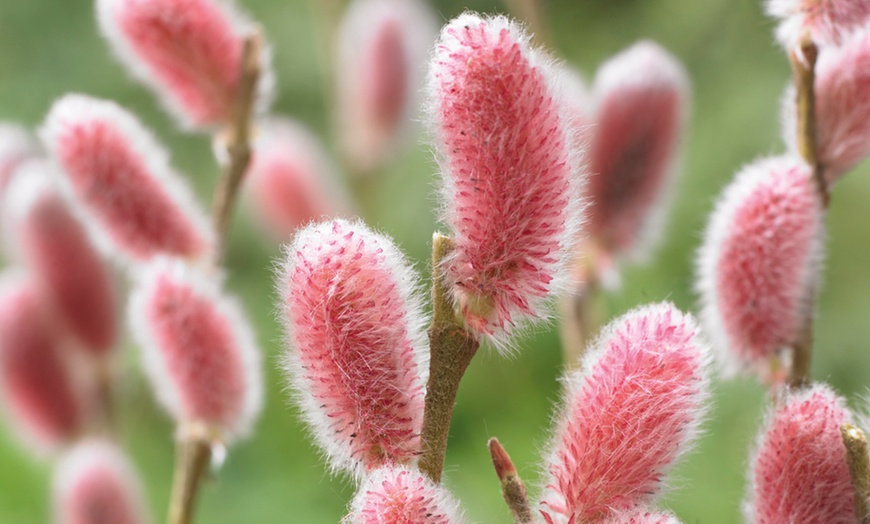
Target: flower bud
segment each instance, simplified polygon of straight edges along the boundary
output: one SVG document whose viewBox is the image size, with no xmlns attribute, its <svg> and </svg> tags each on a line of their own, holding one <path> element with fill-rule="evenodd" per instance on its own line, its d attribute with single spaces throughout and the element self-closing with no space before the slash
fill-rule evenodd
<svg viewBox="0 0 870 524">
<path fill-rule="evenodd" d="M 428 370 L 427 347 L 422 301 L 411 266 L 389 238 L 375 233 L 360 223 L 337 220 L 308 226 L 298 233 L 293 244 L 288 247 L 279 284 L 290 349 L 287 367 L 302 413 L 333 468 L 361 473 L 386 465 L 411 463 L 419 455 L 424 401 L 424 387 Z"/>
<path fill-rule="evenodd" d="M 67 330 L 73 334 L 83 349 L 95 355 L 104 355 L 115 347 L 118 338 L 117 297 L 111 268 L 95 249 L 89 236 L 60 193 L 52 167 L 47 161 L 33 161 L 23 164 L 18 170 L 5 195 L 8 223 L 13 251 L 34 274 L 36 282 L 50 301 Z"/>
<path fill-rule="evenodd" d="M 62 178 L 76 200 L 98 240 L 110 252 L 121 251 L 124 256 L 136 262 L 143 262 L 160 253 L 192 258 L 206 258 L 213 249 L 214 235 L 204 213 L 196 204 L 192 194 L 182 179 L 169 166 L 168 156 L 151 135 L 132 115 L 114 103 L 79 95 L 67 95 L 54 103 L 43 129 L 43 139 L 66 175 Z"/>
<path fill-rule="evenodd" d="M 804 323 L 811 317 L 811 302 L 823 256 L 824 213 L 809 166 L 797 157 L 786 156 L 759 160 L 742 169 L 723 193 L 710 219 L 698 257 L 697 284 L 705 327 L 726 362 L 755 367 L 764 374 L 770 369 L 770 360 L 799 340 Z M 776 382 L 784 377 L 764 376 L 765 380 Z"/>
<path fill-rule="evenodd" d="M 651 41 L 642 41 L 612 58 L 599 69 L 594 86 L 597 105 L 588 153 L 590 174 L 586 190 L 589 205 L 587 231 L 608 258 L 620 255 L 631 255 L 641 259 L 662 234 L 664 217 L 676 172 L 675 166 L 688 110 L 690 92 L 688 76 L 680 63 L 664 49 Z"/>
<path fill-rule="evenodd" d="M 446 489 L 433 483 L 418 471 L 406 469 L 402 467 L 385 467 L 371 473 L 360 488 L 351 505 L 351 513 L 342 520 L 343 524 L 462 524 L 465 520 L 457 504 Z"/>
<path fill-rule="evenodd" d="M 662 489 L 663 479 L 676 461 L 692 446 L 705 410 L 708 393 L 706 370 L 706 349 L 700 340 L 694 320 L 667 302 L 636 309 L 614 321 L 604 330 L 593 351 L 584 358 L 581 372 L 567 378 L 564 400 L 547 464 L 548 478 L 540 510 L 550 524 L 597 521 L 648 502 Z"/>
<path fill-rule="evenodd" d="M 232 116 L 237 100 L 244 40 L 254 30 L 254 26 L 222 0 L 97 0 L 97 18 L 102 31 L 113 50 L 131 73 L 157 93 L 166 107 L 189 129 L 225 124 Z M 260 83 L 260 105 L 267 106 L 266 95 L 272 81 L 268 78 Z M 268 57 L 264 55 L 260 61 L 266 62 Z"/>
<path fill-rule="evenodd" d="M 10 423 L 21 435 L 23 441 L 42 452 L 70 441 L 78 435 L 84 425 L 85 413 L 82 395 L 75 381 L 68 363 L 61 352 L 62 340 L 52 320 L 48 307 L 31 278 L 27 275 L 6 272 L 0 282 L 0 391 Z"/>
<path fill-rule="evenodd" d="M 262 229 L 278 240 L 289 240 L 298 227 L 320 217 L 339 214 L 350 207 L 343 189 L 337 180 L 333 169 L 322 146 L 314 135 L 306 128 L 292 120 L 275 118 L 259 126 L 252 159 L 245 182 L 246 196 L 253 214 Z"/>
<path fill-rule="evenodd" d="M 203 428 L 217 440 L 225 442 L 247 435 L 260 411 L 263 387 L 260 366 L 260 354 L 249 322 L 236 302 L 222 294 L 218 283 L 199 274 L 180 259 L 159 258 L 146 267 L 130 300 L 129 315 L 133 336 L 141 347 L 146 371 L 158 400 L 177 422 L 180 433 L 198 431 Z"/>
<path fill-rule="evenodd" d="M 546 299 L 566 283 L 567 268 L 582 207 L 578 199 L 581 187 L 569 121 L 562 113 L 564 102 L 551 77 L 546 57 L 531 48 L 519 26 L 502 17 L 483 18 L 467 12 L 444 27 L 431 64 L 429 91 L 435 137 L 441 153 L 444 221 L 449 225 L 455 245 L 454 255 L 445 262 L 445 271 L 468 328 L 501 344 L 515 325 L 547 315 Z"/>
<path fill-rule="evenodd" d="M 138 479 L 132 466 L 122 452 L 108 441 L 85 441 L 66 454 L 57 467 L 54 484 L 55 524 L 144 524 L 149 522 Z"/>
<path fill-rule="evenodd" d="M 838 524 L 854 523 L 859 521 L 855 513 L 854 493 L 840 428 L 841 424 L 850 422 L 851 416 L 843 400 L 825 385 L 816 385 L 810 389 L 789 394 L 783 403 L 771 411 L 758 440 L 754 458 L 751 463 L 749 500 L 744 509 L 746 520 L 758 524 L 770 524 L 790 522 Z"/>
<path fill-rule="evenodd" d="M 402 139 L 417 106 L 416 95 L 423 85 L 422 72 L 436 28 L 434 14 L 422 0 L 355 0 L 349 6 L 339 29 L 336 79 L 337 85 L 338 128 L 342 147 L 354 171 L 362 173 L 377 169 L 394 153 Z"/>
<path fill-rule="evenodd" d="M 799 45 L 801 39 L 808 37 L 817 44 L 825 46 L 840 45 L 845 37 L 852 32 L 862 27 L 870 16 L 870 1 L 866 0 L 766 0 L 766 8 L 768 15 L 781 20 L 776 32 L 777 37 L 784 47 L 791 49 Z"/>
</svg>

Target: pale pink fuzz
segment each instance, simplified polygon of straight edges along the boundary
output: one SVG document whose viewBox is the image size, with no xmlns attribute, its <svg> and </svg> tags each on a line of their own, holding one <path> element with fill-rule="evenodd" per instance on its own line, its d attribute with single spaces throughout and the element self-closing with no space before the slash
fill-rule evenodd
<svg viewBox="0 0 870 524">
<path fill-rule="evenodd" d="M 133 466 L 119 448 L 107 441 L 96 440 L 80 443 L 63 457 L 56 469 L 54 483 L 54 524 L 145 524 L 150 521 L 145 508 L 141 487 Z"/>
<path fill-rule="evenodd" d="M 855 514 L 853 489 L 840 429 L 841 424 L 851 422 L 851 416 L 843 401 L 826 385 L 816 385 L 810 389 L 789 395 L 782 405 L 772 410 L 758 440 L 754 458 L 751 463 L 749 499 L 744 509 L 747 522 L 758 524 L 802 523 L 809 524 L 853 524 L 859 520 Z"/>
<path fill-rule="evenodd" d="M 663 219 L 676 172 L 675 166 L 688 110 L 690 92 L 688 76 L 680 63 L 664 49 L 650 41 L 642 41 L 617 55 L 601 66 L 597 74 L 594 87 L 597 106 L 588 155 L 590 175 L 585 192 L 589 204 L 587 231 L 608 256 L 627 255 L 641 257 L 663 232 Z"/>
<path fill-rule="evenodd" d="M 253 30 L 253 26 L 221 0 L 97 0 L 97 15 L 101 30 L 125 66 L 138 78 L 161 95 L 164 105 L 188 127 L 212 126 L 224 123 L 231 117 L 237 94 L 244 38 Z M 268 82 L 260 82 L 265 89 Z"/>
<path fill-rule="evenodd" d="M 419 455 L 426 376 L 428 371 L 427 346 L 422 301 L 413 269 L 389 238 L 375 233 L 360 223 L 336 220 L 312 225 L 299 232 L 293 244 L 287 248 L 282 274 L 278 284 L 288 331 L 288 371 L 304 416 L 334 469 L 350 470 L 358 474 L 389 464 L 409 464 Z"/>
<path fill-rule="evenodd" d="M 681 524 L 681 522 L 677 517 L 670 513 L 665 513 L 640 509 L 636 509 L 619 514 L 604 521 L 604 524 Z"/>
<path fill-rule="evenodd" d="M 403 139 L 417 106 L 417 94 L 423 83 L 422 72 L 432 40 L 437 32 L 433 13 L 426 3 L 420 0 L 354 0 L 348 7 L 338 32 L 336 83 L 337 81 L 338 128 L 343 149 L 355 172 L 363 173 L 376 169 L 388 159 Z"/>
<path fill-rule="evenodd" d="M 29 276 L 16 273 L 5 273 L 0 284 L 0 395 L 14 429 L 20 432 L 24 441 L 42 450 L 54 448 L 75 438 L 83 428 L 85 415 L 82 395 L 61 352 L 62 340 L 51 318 L 49 309 L 33 280 Z"/>
<path fill-rule="evenodd" d="M 130 300 L 129 317 L 134 337 L 142 348 L 145 368 L 157 397 L 177 422 L 181 431 L 204 426 L 224 442 L 248 435 L 260 410 L 263 388 L 260 365 L 260 352 L 249 322 L 236 302 L 223 294 L 217 281 L 207 278 L 180 260 L 159 258 L 147 266 Z"/>
<path fill-rule="evenodd" d="M 429 93 L 436 137 L 442 159 L 442 196 L 445 203 L 444 220 L 450 227 L 457 249 L 445 267 L 468 327 L 499 342 L 519 323 L 546 316 L 546 299 L 563 284 L 582 206 L 578 203 L 581 190 L 569 120 L 560 115 L 565 105 L 550 76 L 547 58 L 529 47 L 528 38 L 517 25 L 502 17 L 484 18 L 467 12 L 444 27 L 431 64 Z"/>
<path fill-rule="evenodd" d="M 47 161 L 29 161 L 19 168 L 7 191 L 4 205 L 9 221 L 7 227 L 14 238 L 12 249 L 35 276 L 39 286 L 49 298 L 66 328 L 78 339 L 80 347 L 95 355 L 104 355 L 114 347 L 118 338 L 118 305 L 112 269 L 96 250 L 84 228 L 61 195 L 54 173 L 54 168 Z"/>
<path fill-rule="evenodd" d="M 706 407 L 708 380 L 706 374 L 706 349 L 701 341 L 693 318 L 667 302 L 637 309 L 612 322 L 596 343 L 596 349 L 583 359 L 582 372 L 567 378 L 566 392 L 547 464 L 548 478 L 540 510 L 548 524 L 591 522 L 648 502 L 663 489 L 664 478 L 673 465 L 694 443 Z"/>
<path fill-rule="evenodd" d="M 434 484 L 419 471 L 406 469 L 402 467 L 385 467 L 368 475 L 351 504 L 351 513 L 343 519 L 342 524 L 464 524 L 465 519 L 457 503 L 445 488 Z"/>
<path fill-rule="evenodd" d="M 246 195 L 251 211 L 262 229 L 276 239 L 281 241 L 290 239 L 298 227 L 320 217 L 335 215 L 346 211 L 350 206 L 346 195 L 336 178 L 333 168 L 321 143 L 308 129 L 298 122 L 287 119 L 274 118 L 259 125 L 252 161 L 249 168 L 245 184 Z"/>
<path fill-rule="evenodd" d="M 826 48 L 821 51 L 816 68 L 815 93 L 816 99 L 816 119 L 819 161 L 824 171 L 825 178 L 830 184 L 870 154 L 870 33 L 863 32 L 848 40 L 841 48 Z M 794 135 L 793 127 L 789 134 Z"/>
<path fill-rule="evenodd" d="M 698 257 L 697 284 L 705 327 L 727 362 L 756 367 L 762 372 L 769 367 L 770 359 L 795 343 L 805 322 L 811 314 L 810 303 L 817 281 L 823 255 L 824 211 L 817 194 L 810 168 L 798 157 L 785 156 L 759 160 L 742 169 L 723 193 L 710 219 Z"/>
<path fill-rule="evenodd" d="M 141 263 L 158 254 L 167 254 L 193 258 L 209 257 L 214 242 L 212 230 L 203 211 L 199 208 L 186 184 L 170 167 L 167 154 L 148 131 L 129 113 L 116 104 L 80 95 L 67 95 L 53 104 L 42 131 L 43 139 L 66 175 L 63 179 L 79 203 L 83 214 L 102 243 L 112 252 L 120 251 L 128 258 Z"/>
<path fill-rule="evenodd" d="M 24 129 L 18 125 L 0 122 L 0 195 L 4 192 L 16 168 L 24 161 L 35 156 L 36 147 L 29 133 Z"/>
<path fill-rule="evenodd" d="M 794 48 L 805 37 L 811 38 L 815 43 L 823 46 L 840 45 L 845 37 L 864 26 L 870 15 L 870 0 L 766 0 L 766 10 L 769 15 L 781 21 L 776 33 L 778 39 L 787 48 Z"/>
</svg>

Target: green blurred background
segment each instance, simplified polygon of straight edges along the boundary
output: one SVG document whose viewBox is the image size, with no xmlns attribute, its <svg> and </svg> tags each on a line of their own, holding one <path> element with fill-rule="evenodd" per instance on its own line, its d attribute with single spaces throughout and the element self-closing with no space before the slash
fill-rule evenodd
<svg viewBox="0 0 870 524">
<path fill-rule="evenodd" d="M 779 99 L 790 74 L 785 56 L 773 43 L 772 22 L 763 15 L 760 0 L 551 0 L 550 11 L 557 52 L 591 78 L 600 62 L 642 37 L 657 40 L 685 63 L 694 84 L 694 107 L 677 194 L 663 243 L 648 266 L 626 268 L 623 289 L 608 296 L 608 309 L 613 316 L 645 302 L 667 299 L 688 310 L 697 309 L 692 289 L 693 258 L 713 200 L 738 167 L 756 157 L 779 152 Z M 354 491 L 348 479 L 330 477 L 289 402 L 276 364 L 282 350 L 272 287 L 272 268 L 277 250 L 259 239 L 244 216 L 236 221 L 227 262 L 230 289 L 241 296 L 255 324 L 265 354 L 268 400 L 255 436 L 232 449 L 218 480 L 204 487 L 198 523 L 337 523 Z M 209 197 L 216 173 L 207 137 L 184 135 L 156 105 L 150 93 L 129 78 L 98 36 L 91 3 L 84 0 L 1 0 L 0 5 L 0 118 L 37 127 L 54 99 L 71 90 L 114 99 L 136 111 L 172 149 L 176 166 L 191 176 L 203 200 Z M 447 458 L 446 483 L 458 497 L 474 523 L 510 522 L 485 446 L 488 437 L 499 437 L 536 493 L 540 484 L 541 448 L 549 437 L 551 410 L 559 392 L 560 350 L 553 325 L 521 339 L 517 353 L 508 359 L 485 349 L 472 364 L 460 390 Z M 830 214 L 827 265 L 818 310 L 813 378 L 828 381 L 856 406 L 870 378 L 870 354 L 865 346 L 870 337 L 870 298 L 868 220 L 859 218 L 870 200 L 870 177 L 866 165 L 848 176 L 834 190 Z M 671 491 L 660 501 L 688 523 L 739 523 L 748 451 L 765 403 L 765 392 L 750 380 L 718 384 L 706 431 L 697 449 L 676 469 Z M 237 2 L 261 22 L 273 46 L 279 89 L 274 111 L 299 118 L 324 136 L 329 136 L 309 3 L 302 0 L 246 0 Z M 363 201 L 367 222 L 391 234 L 425 274 L 433 219 L 435 167 L 427 147 L 421 146 L 400 157 Z M 141 472 L 157 522 L 164 516 L 172 466 L 172 426 L 154 404 L 137 370 L 138 353 L 131 347 L 124 349 L 124 379 L 120 385 L 121 437 Z M 0 524 L 24 524 L 49 521 L 50 463 L 34 460 L 0 424 Z M 432 1 L 444 21 L 466 8 L 486 12 L 505 11 L 498 1 Z"/>
</svg>

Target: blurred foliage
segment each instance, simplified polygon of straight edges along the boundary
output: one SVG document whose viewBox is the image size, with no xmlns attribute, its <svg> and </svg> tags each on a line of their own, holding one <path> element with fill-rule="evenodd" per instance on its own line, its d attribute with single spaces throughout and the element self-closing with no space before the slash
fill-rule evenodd
<svg viewBox="0 0 870 524">
<path fill-rule="evenodd" d="M 557 53 L 592 78 L 599 63 L 640 38 L 655 39 L 685 62 L 694 84 L 694 111 L 681 174 L 663 243 L 649 264 L 626 268 L 623 289 L 607 297 L 612 316 L 645 302 L 667 299 L 688 310 L 697 309 L 692 289 L 693 259 L 713 200 L 738 167 L 758 156 L 780 152 L 779 105 L 789 75 L 786 57 L 773 43 L 772 22 L 763 16 L 760 0 L 550 0 L 550 12 Z M 337 523 L 353 491 L 350 480 L 329 475 L 289 403 L 280 369 L 280 322 L 276 320 L 272 269 L 277 250 L 255 235 L 247 219 L 241 215 L 234 228 L 228 261 L 229 288 L 240 295 L 255 323 L 265 353 L 269 397 L 255 437 L 234 447 L 217 480 L 203 489 L 198 523 Z M 216 172 L 207 137 L 183 134 L 160 109 L 151 94 L 127 76 L 99 37 L 90 1 L 0 1 L 0 119 L 37 127 L 54 99 L 69 91 L 114 99 L 138 113 L 172 149 L 175 165 L 190 176 L 203 200 L 208 200 Z M 473 363 L 459 393 L 447 458 L 446 483 L 462 501 L 472 522 L 510 522 L 484 445 L 490 436 L 499 436 L 531 487 L 540 486 L 541 450 L 549 440 L 551 412 L 559 390 L 560 352 L 553 326 L 524 337 L 509 359 L 486 349 Z M 813 378 L 828 381 L 855 405 L 870 378 L 870 354 L 862 341 L 870 340 L 870 298 L 868 220 L 857 218 L 870 195 L 870 175 L 865 166 L 845 178 L 834 190 L 830 214 L 827 268 L 818 308 Z M 767 394 L 749 379 L 718 383 L 706 433 L 696 451 L 676 469 L 674 487 L 660 504 L 674 510 L 687 523 L 727 523 L 740 521 L 748 455 Z M 315 0 L 239 0 L 243 7 L 262 23 L 273 47 L 279 87 L 274 111 L 300 119 L 326 137 L 330 131 L 309 8 Z M 431 233 L 435 225 L 435 166 L 428 148 L 422 145 L 399 159 L 371 188 L 362 188 L 365 220 L 395 237 L 426 274 Z M 125 346 L 120 396 L 121 436 L 141 472 L 155 516 L 164 516 L 172 463 L 172 425 L 155 406 L 137 368 L 137 349 Z M 0 522 L 14 524 L 45 523 L 50 517 L 50 464 L 31 458 L 7 430 L 0 431 Z M 445 21 L 466 8 L 486 12 L 503 11 L 502 4 L 489 0 L 433 1 Z"/>
</svg>

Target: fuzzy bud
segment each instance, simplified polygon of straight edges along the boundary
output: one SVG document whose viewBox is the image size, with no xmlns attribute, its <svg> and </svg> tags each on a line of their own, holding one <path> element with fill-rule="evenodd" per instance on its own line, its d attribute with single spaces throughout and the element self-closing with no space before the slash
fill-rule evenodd
<svg viewBox="0 0 870 524">
<path fill-rule="evenodd" d="M 587 231 L 607 256 L 626 255 L 642 258 L 663 230 L 663 221 L 676 171 L 675 166 L 687 116 L 690 94 L 688 75 L 676 58 L 652 41 L 642 41 L 617 55 L 601 66 L 596 76 L 594 89 L 597 106 L 588 155 L 590 175 L 586 188 L 586 195 L 589 205 Z"/>
<path fill-rule="evenodd" d="M 582 372 L 569 377 L 566 383 L 566 393 L 547 465 L 549 475 L 540 510 L 549 524 L 593 522 L 650 501 L 662 488 L 663 479 L 676 461 L 692 446 L 705 410 L 708 391 L 706 372 L 706 349 L 700 340 L 694 319 L 667 302 L 637 309 L 612 322 L 603 332 L 592 351 L 583 359 Z"/>
<path fill-rule="evenodd" d="M 145 368 L 158 399 L 177 422 L 182 433 L 204 427 L 218 440 L 225 442 L 248 435 L 260 410 L 263 388 L 260 365 L 260 352 L 250 325 L 238 303 L 224 295 L 219 288 L 219 283 L 200 274 L 180 260 L 159 258 L 146 267 L 130 300 L 129 317 L 134 337 L 142 349 Z"/>
<path fill-rule="evenodd" d="M 97 16 L 102 32 L 124 65 L 139 79 L 160 95 L 163 104 L 188 128 L 205 127 L 226 123 L 232 116 L 237 100 L 244 40 L 254 30 L 254 26 L 222 0 L 97 0 Z M 269 76 L 260 82 L 259 105 L 265 110 L 267 94 L 271 81 Z M 264 55 L 260 62 L 265 64 L 269 58 Z"/>
<path fill-rule="evenodd" d="M 644 509 L 636 509 L 619 514 L 605 521 L 605 524 L 681 524 L 680 520 L 670 513 L 665 513 L 649 511 Z"/>
<path fill-rule="evenodd" d="M 435 17 L 426 3 L 420 0 L 355 0 L 349 6 L 338 31 L 337 83 L 339 130 L 343 149 L 354 170 L 361 173 L 374 170 L 389 158 L 399 144 L 417 105 L 416 95 L 423 83 L 422 72 L 432 40 L 436 32 Z"/>
<path fill-rule="evenodd" d="M 87 441 L 80 444 L 68 453 L 58 465 L 54 483 L 55 524 L 144 524 L 150 521 L 147 515 L 139 481 L 130 462 L 116 446 L 106 441 Z"/>
<path fill-rule="evenodd" d="M 870 0 L 766 0 L 766 8 L 768 15 L 781 21 L 776 31 L 776 36 L 783 46 L 789 49 L 796 47 L 804 37 L 808 37 L 817 44 L 825 46 L 841 44 L 844 38 L 854 31 L 864 26 L 870 15 Z"/>
<path fill-rule="evenodd" d="M 110 252 L 120 251 L 128 258 L 141 263 L 160 253 L 191 258 L 209 257 L 214 243 L 214 235 L 203 211 L 197 206 L 192 194 L 184 182 L 170 167 L 167 154 L 148 131 L 129 113 L 116 104 L 80 95 L 67 95 L 54 103 L 42 131 L 44 140 L 64 172 L 63 180 L 79 204 L 83 215 L 100 242 Z"/>
<path fill-rule="evenodd" d="M 777 157 L 759 160 L 742 169 L 723 193 L 710 219 L 698 257 L 697 288 L 702 304 L 702 316 L 707 330 L 725 360 L 744 366 L 753 365 L 763 374 L 769 369 L 770 360 L 798 340 L 804 324 L 811 315 L 811 301 L 817 282 L 823 254 L 824 210 L 817 193 L 810 167 L 797 157 Z M 776 382 L 784 377 L 763 376 L 764 380 Z"/>
<path fill-rule="evenodd" d="M 37 278 L 38 283 L 52 303 L 64 325 L 78 340 L 82 348 L 95 355 L 104 355 L 114 347 L 118 338 L 117 297 L 111 268 L 94 247 L 89 236 L 60 193 L 52 167 L 47 161 L 29 161 L 20 167 L 6 194 L 4 207 L 10 220 L 7 226 L 12 245 L 12 249 Z"/>
<path fill-rule="evenodd" d="M 858 521 L 855 513 L 854 492 L 840 428 L 842 424 L 850 422 L 851 416 L 843 400 L 825 385 L 817 385 L 810 389 L 789 394 L 781 405 L 772 410 L 759 437 L 750 473 L 750 496 L 744 510 L 747 522 L 758 524 L 798 523 L 853 524 Z"/>
<path fill-rule="evenodd" d="M 338 220 L 309 226 L 298 233 L 293 244 L 288 247 L 279 286 L 287 326 L 289 350 L 287 368 L 303 414 L 334 469 L 350 470 L 359 473 L 386 465 L 411 463 L 419 454 L 426 378 L 428 366 L 423 305 L 413 269 L 389 238 L 375 233 L 362 224 Z"/>
<path fill-rule="evenodd" d="M 22 440 L 33 445 L 39 450 L 48 450 L 70 441 L 79 434 L 84 425 L 85 414 L 82 395 L 68 365 L 61 352 L 62 340 L 52 320 L 49 309 L 33 280 L 29 276 L 16 273 L 5 273 L 0 282 L 0 391 L 13 428 L 23 436 Z"/>
<path fill-rule="evenodd" d="M 292 120 L 275 118 L 260 125 L 252 159 L 245 182 L 246 195 L 251 210 L 262 229 L 278 240 L 289 240 L 298 227 L 320 217 L 339 214 L 349 208 L 348 198 L 336 178 L 334 171 L 320 142 L 307 128 Z"/>
<path fill-rule="evenodd" d="M 375 471 L 368 476 L 351 504 L 351 513 L 342 520 L 343 524 L 459 524 L 464 523 L 465 519 L 457 504 L 446 489 L 433 483 L 418 471 L 397 467 L 386 467 Z"/>
<path fill-rule="evenodd" d="M 582 208 L 577 197 L 582 193 L 569 121 L 561 113 L 564 104 L 544 55 L 532 49 L 520 27 L 503 17 L 483 18 L 467 12 L 444 27 L 431 64 L 429 92 L 436 141 L 441 149 L 443 220 L 449 225 L 455 245 L 454 255 L 446 262 L 445 272 L 454 289 L 456 301 L 469 329 L 490 337 L 499 345 L 516 324 L 547 316 L 546 299 L 566 283 L 567 269 Z"/>
</svg>

